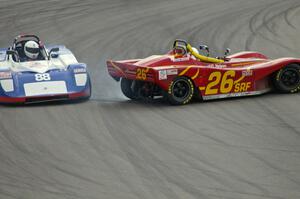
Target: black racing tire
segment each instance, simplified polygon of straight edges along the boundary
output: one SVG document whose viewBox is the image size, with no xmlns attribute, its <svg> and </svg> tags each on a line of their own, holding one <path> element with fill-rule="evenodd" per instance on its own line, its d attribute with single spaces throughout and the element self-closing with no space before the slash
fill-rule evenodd
<svg viewBox="0 0 300 199">
<path fill-rule="evenodd" d="M 193 99 L 196 101 L 201 101 L 199 102 L 203 101 L 203 98 L 200 90 L 199 89 L 195 89 Z"/>
<path fill-rule="evenodd" d="M 133 89 L 132 86 L 133 82 L 134 81 L 129 79 L 123 78 L 121 80 L 121 90 L 124 95 L 128 98 L 134 100 L 137 98 L 136 95 L 136 94 Z"/>
<path fill-rule="evenodd" d="M 92 84 L 90 78 L 88 80 L 89 90 L 89 94 L 86 98 L 86 100 L 89 100 L 91 98 L 92 92 Z"/>
<path fill-rule="evenodd" d="M 194 95 L 194 85 L 191 79 L 190 79 L 186 77 L 176 77 L 171 83 L 169 87 L 167 97 L 168 97 L 168 101 L 173 105 L 183 105 L 189 103 L 192 99 Z"/>
<path fill-rule="evenodd" d="M 300 65 L 296 64 L 289 64 L 280 70 L 275 74 L 274 83 L 275 88 L 280 92 L 285 93 L 294 93 L 299 92 L 300 88 Z"/>
</svg>

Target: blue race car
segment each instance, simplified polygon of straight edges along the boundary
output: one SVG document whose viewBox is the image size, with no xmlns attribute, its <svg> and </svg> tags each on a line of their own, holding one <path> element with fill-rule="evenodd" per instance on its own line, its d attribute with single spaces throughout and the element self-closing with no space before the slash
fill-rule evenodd
<svg viewBox="0 0 300 199">
<path fill-rule="evenodd" d="M 15 38 L 12 46 L 4 49 L 0 49 L 0 103 L 30 103 L 61 100 L 84 99 L 89 99 L 91 95 L 91 83 L 86 64 L 82 63 L 79 63 L 71 51 L 62 45 L 45 46 L 36 35 L 20 35 Z"/>
</svg>

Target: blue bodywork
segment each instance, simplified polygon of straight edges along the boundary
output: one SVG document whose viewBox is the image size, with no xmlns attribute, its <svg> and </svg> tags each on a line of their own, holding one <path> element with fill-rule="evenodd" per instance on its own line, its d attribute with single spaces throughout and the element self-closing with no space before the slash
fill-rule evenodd
<svg viewBox="0 0 300 199">
<path fill-rule="evenodd" d="M 67 69 L 54 69 L 44 72 L 50 74 L 51 80 L 48 81 L 65 81 L 66 83 L 68 93 L 66 95 L 83 92 L 91 89 L 90 86 L 90 78 L 86 68 L 86 64 L 82 63 L 68 65 Z M 7 73 L 11 72 L 11 77 L 0 76 L 0 80 L 9 79 L 13 79 L 14 87 L 14 91 L 10 92 L 5 92 L 0 83 L 0 97 L 21 98 L 26 98 L 24 88 L 24 84 L 37 82 L 36 79 L 36 72 L 15 72 L 11 71 L 9 67 L 2 66 L 4 67 L 0 67 L 0 73 L 6 72 Z M 87 82 L 85 86 L 77 86 L 75 79 L 75 74 L 86 73 L 87 75 Z M 60 45 L 50 45 L 45 47 L 49 50 L 56 47 L 60 49 L 57 55 L 71 54 L 73 53 L 64 46 Z M 7 49 L 0 49 L 0 61 L 5 61 L 6 57 L 6 53 Z M 55 96 L 53 93 L 48 96 Z M 47 97 L 44 94 L 43 97 Z M 88 97 L 90 96 L 85 96 Z"/>
</svg>

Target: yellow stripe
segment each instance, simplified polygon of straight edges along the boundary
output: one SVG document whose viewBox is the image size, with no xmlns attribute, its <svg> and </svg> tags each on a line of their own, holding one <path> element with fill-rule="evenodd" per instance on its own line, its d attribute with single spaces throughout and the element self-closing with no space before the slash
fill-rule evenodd
<svg viewBox="0 0 300 199">
<path fill-rule="evenodd" d="M 242 77 L 235 81 L 234 84 L 236 84 L 242 81 L 245 77 L 246 76 L 242 76 Z"/>
<path fill-rule="evenodd" d="M 193 80 L 198 77 L 200 71 L 199 67 L 196 73 L 192 78 Z"/>
<path fill-rule="evenodd" d="M 201 91 L 205 90 L 206 87 L 199 87 L 200 92 Z"/>
<path fill-rule="evenodd" d="M 126 77 L 126 75 L 123 70 L 116 65 L 111 61 L 110 60 L 111 65 L 116 69 L 119 71 Z"/>
<path fill-rule="evenodd" d="M 182 76 L 187 73 L 190 68 L 194 66 L 189 66 L 178 75 L 181 76 Z"/>
<path fill-rule="evenodd" d="M 250 65 L 262 62 L 260 61 L 256 62 L 248 62 L 240 63 L 232 64 L 232 66 L 241 66 Z"/>
</svg>

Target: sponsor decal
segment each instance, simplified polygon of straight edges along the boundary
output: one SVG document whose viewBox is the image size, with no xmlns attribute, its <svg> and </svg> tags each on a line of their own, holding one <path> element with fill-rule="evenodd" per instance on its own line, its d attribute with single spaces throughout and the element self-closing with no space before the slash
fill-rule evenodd
<svg viewBox="0 0 300 199">
<path fill-rule="evenodd" d="M 177 75 L 178 74 L 178 70 L 176 69 L 168 69 L 167 71 L 167 75 Z"/>
<path fill-rule="evenodd" d="M 86 68 L 76 68 L 72 71 L 75 73 L 86 73 Z"/>
<path fill-rule="evenodd" d="M 31 62 L 31 64 L 30 62 L 28 66 L 31 68 L 39 68 L 44 66 L 44 65 L 38 62 Z"/>
<path fill-rule="evenodd" d="M 235 93 L 240 92 L 244 92 L 248 91 L 251 87 L 251 82 L 244 82 L 242 83 L 238 83 L 234 85 L 234 92 L 237 92 Z"/>
<path fill-rule="evenodd" d="M 12 78 L 12 76 L 11 72 L 0 72 L 0 79 L 8 79 Z"/>
<path fill-rule="evenodd" d="M 253 70 L 244 70 L 246 71 L 242 71 L 242 76 L 252 76 L 253 74 Z"/>
<path fill-rule="evenodd" d="M 165 70 L 160 70 L 158 71 L 159 75 L 159 80 L 165 80 L 169 77 L 168 76 L 172 75 L 176 75 L 178 74 L 178 70 L 176 69 L 167 69 Z"/>
<path fill-rule="evenodd" d="M 159 80 L 166 80 L 167 78 L 167 70 L 160 70 L 159 73 Z"/>
<path fill-rule="evenodd" d="M 206 66 L 209 68 L 226 68 L 226 65 L 218 64 L 210 64 Z"/>
</svg>

